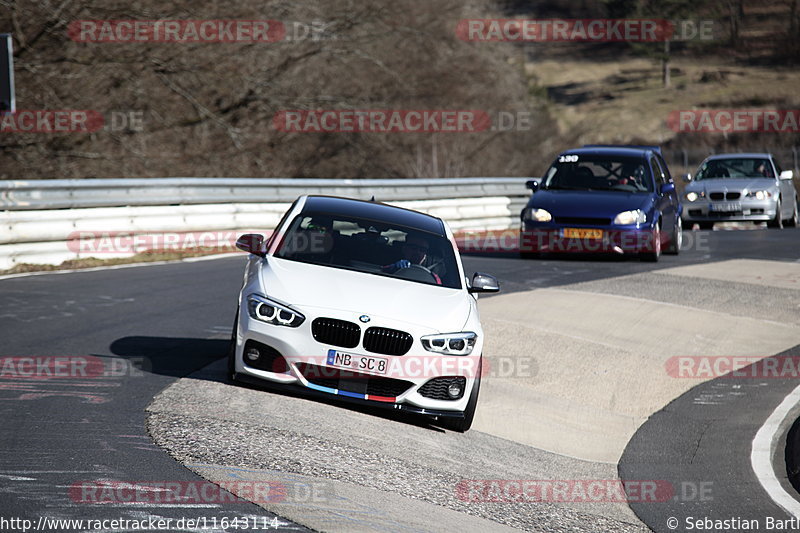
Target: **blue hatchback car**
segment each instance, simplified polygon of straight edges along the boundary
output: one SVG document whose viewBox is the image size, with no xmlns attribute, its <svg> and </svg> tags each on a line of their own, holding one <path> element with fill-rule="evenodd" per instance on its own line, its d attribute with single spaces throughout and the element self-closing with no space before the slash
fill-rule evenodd
<svg viewBox="0 0 800 533">
<path fill-rule="evenodd" d="M 671 175 L 658 146 L 626 146 L 588 145 L 581 148 L 565 151 L 558 156 L 540 181 L 530 180 L 527 185 L 534 193 L 521 213 L 520 253 L 522 257 L 532 257 L 544 252 L 637 254 L 644 261 L 658 261 L 662 252 L 678 254 L 682 243 L 681 204 Z"/>
</svg>

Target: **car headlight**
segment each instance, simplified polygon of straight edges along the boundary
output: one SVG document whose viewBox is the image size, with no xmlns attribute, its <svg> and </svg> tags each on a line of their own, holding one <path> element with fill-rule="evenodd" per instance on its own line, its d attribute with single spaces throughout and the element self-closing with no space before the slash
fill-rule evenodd
<svg viewBox="0 0 800 533">
<path fill-rule="evenodd" d="M 684 195 L 685 199 L 689 202 L 693 202 L 697 201 L 697 200 L 705 197 L 705 192 L 703 191 L 699 192 L 690 191 L 692 192 L 689 192 Z"/>
<path fill-rule="evenodd" d="M 613 224 L 618 225 L 644 224 L 647 220 L 646 213 L 638 208 L 637 210 L 625 211 L 617 214 L 613 221 Z"/>
<path fill-rule="evenodd" d="M 535 208 L 527 208 L 524 213 L 523 220 L 531 220 L 539 222 L 550 222 L 552 219 L 552 215 L 547 211 L 543 209 Z"/>
<path fill-rule="evenodd" d="M 746 198 L 754 198 L 760 200 L 769 199 L 773 197 L 773 192 L 766 190 L 759 190 L 755 191 L 751 191 L 746 194 Z"/>
<path fill-rule="evenodd" d="M 248 313 L 252 318 L 260 321 L 278 326 L 297 327 L 302 324 L 305 319 L 303 315 L 296 311 L 291 309 L 284 305 L 257 294 L 250 294 L 247 298 L 247 305 Z"/>
<path fill-rule="evenodd" d="M 476 343 L 477 335 L 472 332 L 460 332 L 458 333 L 452 333 L 429 335 L 421 337 L 421 342 L 424 348 L 428 351 L 449 355 L 469 355 L 472 351 Z"/>
</svg>

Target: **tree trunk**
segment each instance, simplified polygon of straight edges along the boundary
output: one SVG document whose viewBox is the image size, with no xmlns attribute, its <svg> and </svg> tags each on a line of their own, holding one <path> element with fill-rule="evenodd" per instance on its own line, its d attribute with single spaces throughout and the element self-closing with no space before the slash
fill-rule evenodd
<svg viewBox="0 0 800 533">
<path fill-rule="evenodd" d="M 730 27 L 730 43 L 733 48 L 738 48 L 739 42 L 739 38 L 740 24 L 744 14 L 743 2 L 740 0 L 728 0 Z"/>
</svg>

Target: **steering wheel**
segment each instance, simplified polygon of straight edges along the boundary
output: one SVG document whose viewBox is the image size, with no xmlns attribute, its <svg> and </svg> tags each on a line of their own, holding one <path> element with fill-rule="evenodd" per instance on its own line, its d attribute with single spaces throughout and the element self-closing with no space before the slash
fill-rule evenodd
<svg viewBox="0 0 800 533">
<path fill-rule="evenodd" d="M 411 264 L 409 267 L 400 269 L 395 273 L 396 276 L 405 279 L 420 281 L 436 281 L 436 277 L 431 270 L 421 265 L 415 264 Z"/>
</svg>

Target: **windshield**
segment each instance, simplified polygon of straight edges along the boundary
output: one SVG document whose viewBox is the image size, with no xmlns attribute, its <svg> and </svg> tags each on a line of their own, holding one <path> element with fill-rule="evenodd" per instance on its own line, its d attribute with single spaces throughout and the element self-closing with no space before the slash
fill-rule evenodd
<svg viewBox="0 0 800 533">
<path fill-rule="evenodd" d="M 341 215 L 321 213 L 302 213 L 293 220 L 275 255 L 284 259 L 393 277 L 405 280 L 458 289 L 462 288 L 453 246 L 447 238 L 407 227 Z"/>
<path fill-rule="evenodd" d="M 769 160 L 764 158 L 731 158 L 729 159 L 715 159 L 704 162 L 701 166 L 696 176 L 696 180 L 727 178 L 774 178 L 773 168 Z"/>
<path fill-rule="evenodd" d="M 560 156 L 547 172 L 542 189 L 555 190 L 586 190 L 591 191 L 598 190 L 628 192 L 652 192 L 654 188 L 650 173 L 646 168 L 646 162 L 640 158 L 633 158 L 590 155 L 565 154 Z"/>
</svg>

